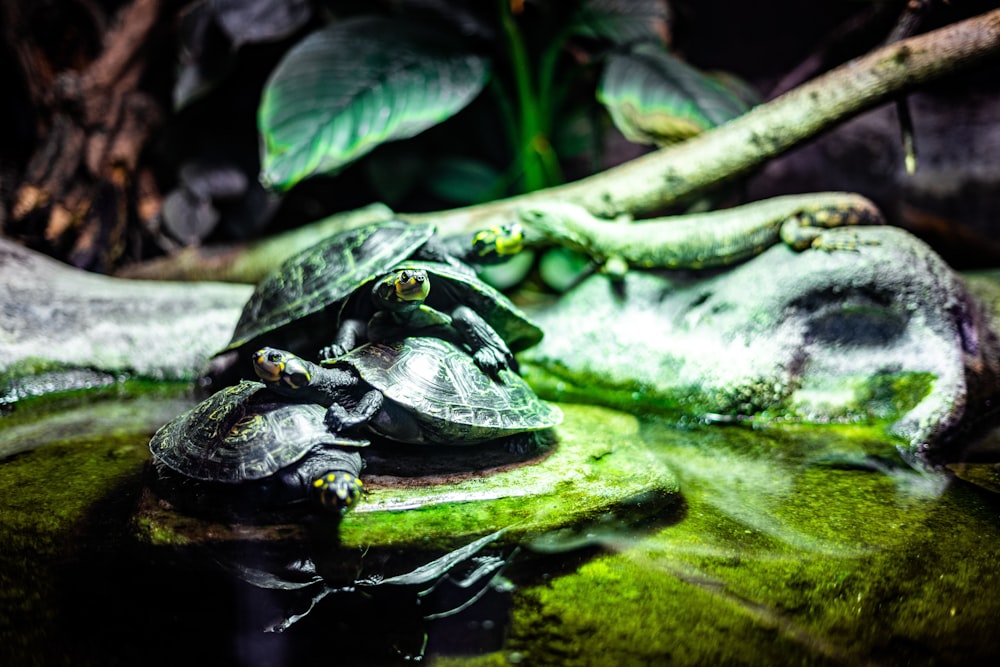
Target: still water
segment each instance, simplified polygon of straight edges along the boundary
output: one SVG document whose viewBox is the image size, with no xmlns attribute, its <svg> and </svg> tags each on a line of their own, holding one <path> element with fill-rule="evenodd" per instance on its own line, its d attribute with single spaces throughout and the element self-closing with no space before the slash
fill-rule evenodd
<svg viewBox="0 0 1000 667">
<path fill-rule="evenodd" d="M 566 405 L 567 423 L 591 419 L 638 443 L 674 474 L 680 490 L 650 518 L 597 520 L 580 527 L 484 544 L 427 577 L 385 582 L 433 562 L 445 553 L 413 542 L 344 548 L 336 544 L 238 541 L 223 549 L 164 545 L 135 530 L 151 432 L 190 405 L 193 399 L 170 387 L 152 393 L 127 391 L 20 406 L 0 421 L 0 665 L 295 665 L 304 663 L 485 665 L 810 664 L 968 664 L 1000 656 L 1000 539 L 1000 504 L 993 492 L 947 476 L 918 474 L 902 465 L 876 429 L 856 426 L 784 427 L 706 426 L 685 427 Z M 264 632 L 284 620 L 284 632 Z M 449 512 L 471 511 L 458 503 Z"/>
</svg>

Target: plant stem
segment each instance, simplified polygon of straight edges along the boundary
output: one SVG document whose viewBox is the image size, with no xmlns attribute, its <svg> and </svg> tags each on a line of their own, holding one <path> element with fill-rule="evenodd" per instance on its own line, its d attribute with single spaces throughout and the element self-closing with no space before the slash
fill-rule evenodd
<svg viewBox="0 0 1000 667">
<path fill-rule="evenodd" d="M 506 39 L 508 53 L 511 59 L 520 116 L 520 135 L 518 143 L 515 147 L 522 166 L 524 183 L 524 190 L 529 192 L 546 187 L 545 177 L 534 146 L 536 138 L 540 132 L 537 101 L 533 88 L 530 65 L 522 35 L 511 13 L 509 0 L 499 0 L 501 21 Z"/>
</svg>

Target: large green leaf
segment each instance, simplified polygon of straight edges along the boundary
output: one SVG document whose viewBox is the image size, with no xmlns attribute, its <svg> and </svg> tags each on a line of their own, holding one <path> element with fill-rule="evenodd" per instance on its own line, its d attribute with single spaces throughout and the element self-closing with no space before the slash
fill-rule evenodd
<svg viewBox="0 0 1000 667">
<path fill-rule="evenodd" d="M 646 43 L 634 46 L 628 53 L 615 53 L 610 56 L 602 76 L 597 93 L 599 100 L 607 107 L 616 126 L 631 141 L 661 145 L 684 139 L 721 124 L 745 112 L 750 105 L 731 89 L 671 55 L 658 45 Z"/>
<path fill-rule="evenodd" d="M 488 75 L 488 63 L 484 58 L 455 46 L 450 36 L 413 21 L 367 16 L 340 21 L 312 34 L 291 49 L 272 74 L 264 90 L 257 120 L 262 137 L 262 183 L 283 190 L 310 176 L 334 172 L 385 142 L 411 137 L 455 114 L 483 89 Z"/>
</svg>

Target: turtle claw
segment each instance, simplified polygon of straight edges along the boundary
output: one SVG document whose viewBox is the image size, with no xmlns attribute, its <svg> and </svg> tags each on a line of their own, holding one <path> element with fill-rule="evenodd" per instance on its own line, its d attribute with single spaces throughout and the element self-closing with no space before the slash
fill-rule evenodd
<svg viewBox="0 0 1000 667">
<path fill-rule="evenodd" d="M 324 420 L 329 430 L 334 433 L 338 433 L 369 421 L 382 407 L 384 398 L 380 391 L 372 390 L 367 392 L 357 401 L 357 405 L 349 410 L 339 403 L 335 402 L 330 405 L 325 415 Z"/>
<path fill-rule="evenodd" d="M 481 370 L 492 378 L 499 379 L 499 372 L 502 370 L 516 370 L 516 362 L 512 354 L 507 354 L 490 346 L 486 346 L 481 348 L 473 353 L 473 359 L 476 364 Z"/>
<path fill-rule="evenodd" d="M 318 357 L 321 360 L 332 360 L 344 355 L 348 351 L 346 347 L 336 343 L 324 347 L 319 350 Z"/>
<path fill-rule="evenodd" d="M 473 353 L 473 359 L 478 367 L 485 373 L 493 378 L 497 377 L 500 370 L 504 365 L 502 357 L 496 354 L 496 351 L 489 348 L 483 348 Z"/>
<path fill-rule="evenodd" d="M 330 407 L 325 414 L 324 419 L 326 426 L 332 433 L 337 434 L 343 431 L 349 426 L 348 422 L 349 416 L 346 410 L 338 404 L 334 403 Z"/>
<path fill-rule="evenodd" d="M 353 474 L 342 471 L 336 471 L 327 473 L 312 482 L 313 493 L 323 508 L 334 512 L 345 513 L 360 500 L 363 488 L 362 481 Z"/>
</svg>

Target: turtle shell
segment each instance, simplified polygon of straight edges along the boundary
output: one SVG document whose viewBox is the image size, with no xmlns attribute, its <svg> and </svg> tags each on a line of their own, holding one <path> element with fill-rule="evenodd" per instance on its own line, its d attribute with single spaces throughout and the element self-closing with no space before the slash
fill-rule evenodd
<svg viewBox="0 0 1000 667">
<path fill-rule="evenodd" d="M 154 457 L 176 472 L 198 480 L 231 483 L 262 479 L 300 460 L 316 445 L 364 446 L 369 443 L 364 440 L 349 440 L 335 436 L 326 427 L 324 419 L 326 408 L 310 403 L 297 403 L 277 395 L 258 382 L 244 381 L 217 392 L 159 429 L 148 444 Z"/>
<path fill-rule="evenodd" d="M 563 415 L 558 408 L 541 400 L 518 374 L 508 370 L 500 370 L 500 381 L 490 378 L 476 365 L 471 356 L 451 342 L 433 337 L 410 337 L 389 344 L 373 343 L 360 347 L 337 359 L 333 366 L 348 366 L 354 369 L 364 382 L 383 393 L 385 397 L 416 417 L 429 441 L 439 444 L 473 444 L 524 432 L 546 429 L 561 423 Z"/>
<path fill-rule="evenodd" d="M 505 295 L 482 280 L 473 272 L 442 263 L 413 260 L 405 260 L 393 267 L 392 271 L 407 269 L 417 269 L 426 271 L 430 279 L 430 292 L 426 304 L 444 312 L 460 304 L 468 305 L 490 324 L 513 352 L 524 350 L 540 342 L 543 336 L 542 330 L 519 308 Z"/>
<path fill-rule="evenodd" d="M 226 351 L 234 350 L 267 333 L 335 305 L 365 284 L 386 273 L 395 264 L 409 257 L 433 236 L 434 225 L 390 220 L 347 230 L 330 237 L 291 257 L 259 283 L 245 306 Z"/>
</svg>

